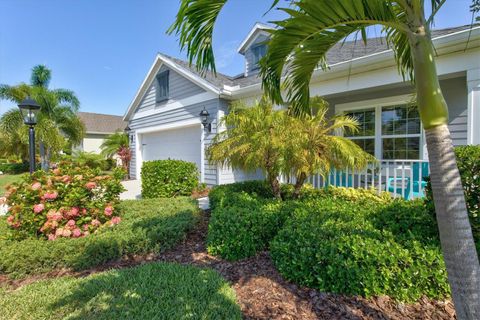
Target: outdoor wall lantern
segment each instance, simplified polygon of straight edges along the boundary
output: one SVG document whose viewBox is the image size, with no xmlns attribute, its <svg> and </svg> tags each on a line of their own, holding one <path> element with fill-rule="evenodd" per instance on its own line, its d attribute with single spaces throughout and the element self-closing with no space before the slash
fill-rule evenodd
<svg viewBox="0 0 480 320">
<path fill-rule="evenodd" d="M 206 109 L 205 106 L 202 111 L 201 111 L 199 115 L 200 115 L 202 126 L 203 124 L 204 129 L 208 130 L 208 132 L 211 132 L 211 122 L 209 122 L 209 118 L 210 114 L 209 113 Z"/>
<path fill-rule="evenodd" d="M 125 135 L 126 133 L 129 138 L 130 143 L 133 143 L 133 135 L 129 134 L 131 133 L 131 128 L 128 126 L 124 129 Z"/>
<path fill-rule="evenodd" d="M 40 105 L 34 100 L 28 97 L 21 102 L 18 106 L 22 114 L 23 118 L 25 124 L 29 126 L 29 156 L 30 162 L 29 166 L 31 175 L 35 170 L 35 134 L 34 127 L 37 123 L 37 115 L 40 109 Z"/>
</svg>

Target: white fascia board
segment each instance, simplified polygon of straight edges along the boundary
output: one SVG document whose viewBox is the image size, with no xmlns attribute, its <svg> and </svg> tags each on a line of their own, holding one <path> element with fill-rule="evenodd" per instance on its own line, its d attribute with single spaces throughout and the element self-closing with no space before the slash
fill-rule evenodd
<svg viewBox="0 0 480 320">
<path fill-rule="evenodd" d="M 328 70 L 318 69 L 314 71 L 311 81 L 314 83 L 319 80 L 323 82 L 329 79 L 335 79 L 346 75 L 350 75 L 363 69 L 362 74 L 370 71 L 372 66 L 376 66 L 374 70 L 380 67 L 392 66 L 396 66 L 393 56 L 393 51 L 390 49 L 384 51 L 360 57 L 330 65 Z M 465 49 L 470 49 L 480 46 L 479 42 L 480 38 L 480 25 L 471 29 L 468 29 L 445 35 L 434 38 L 433 41 L 436 51 L 440 54 L 437 58 L 437 64 L 440 57 L 450 52 L 464 53 Z M 237 99 L 252 95 L 261 91 L 261 82 L 253 85 L 230 91 L 224 91 L 223 94 L 232 99 Z M 459 64 L 463 62 L 457 59 Z M 467 40 L 469 44 L 467 48 Z"/>
<path fill-rule="evenodd" d="M 237 50 L 240 54 L 243 54 L 246 49 L 249 45 L 258 35 L 263 33 L 268 35 L 269 33 L 264 30 L 269 30 L 274 29 L 273 27 L 263 24 L 257 22 L 245 38 L 240 45 Z"/>
<path fill-rule="evenodd" d="M 220 90 L 201 77 L 176 64 L 176 63 L 159 53 L 156 57 L 155 60 L 131 103 L 126 112 L 123 118 L 124 121 L 129 121 L 132 114 L 137 107 L 146 91 L 151 85 L 155 77 L 162 65 L 165 65 L 199 86 L 208 91 L 212 92 L 217 95 L 220 95 Z"/>
</svg>

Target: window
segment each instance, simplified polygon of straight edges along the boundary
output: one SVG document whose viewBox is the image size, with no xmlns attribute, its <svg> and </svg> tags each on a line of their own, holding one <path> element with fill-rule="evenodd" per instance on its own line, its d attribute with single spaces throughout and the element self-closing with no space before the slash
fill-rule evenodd
<svg viewBox="0 0 480 320">
<path fill-rule="evenodd" d="M 388 160 L 393 159 L 420 159 L 421 155 L 422 136 L 421 123 L 417 107 L 413 105 L 399 104 L 400 105 L 378 106 L 370 108 L 352 110 L 343 113 L 353 117 L 359 122 L 359 132 L 354 132 L 348 131 L 344 132 L 344 136 L 352 140 L 356 143 L 364 150 L 380 159 L 384 159 Z"/>
<path fill-rule="evenodd" d="M 156 102 L 160 102 L 168 99 L 169 93 L 169 72 L 168 70 L 158 74 L 156 78 L 157 82 L 156 93 Z"/>
<path fill-rule="evenodd" d="M 381 114 L 382 148 L 382 159 L 419 159 L 420 155 L 420 143 L 421 127 L 419 114 L 416 106 L 408 105 L 398 105 L 396 106 L 382 107 Z"/>
<path fill-rule="evenodd" d="M 343 135 L 350 138 L 364 150 L 370 154 L 375 155 L 375 108 L 371 108 L 352 112 L 347 112 L 346 115 L 350 116 L 356 119 L 359 123 L 359 132 L 346 131 Z"/>
<path fill-rule="evenodd" d="M 259 62 L 262 57 L 265 56 L 267 48 L 265 44 L 262 44 L 252 47 L 253 59 L 253 66 L 252 70 L 255 70 L 259 68 Z"/>
</svg>

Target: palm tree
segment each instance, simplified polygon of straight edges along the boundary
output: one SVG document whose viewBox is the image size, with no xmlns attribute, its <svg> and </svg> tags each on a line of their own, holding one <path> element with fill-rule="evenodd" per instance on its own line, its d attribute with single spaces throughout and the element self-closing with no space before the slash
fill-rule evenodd
<svg viewBox="0 0 480 320">
<path fill-rule="evenodd" d="M 291 116 L 286 113 L 288 124 L 286 138 L 284 142 L 284 173 L 294 172 L 296 179 L 293 195 L 294 199 L 299 196 L 301 188 L 308 177 L 314 174 L 321 174 L 325 180 L 333 168 L 340 170 L 364 170 L 369 162 L 374 162 L 375 158 L 367 153 L 352 140 L 334 134 L 339 131 L 358 132 L 358 121 L 352 117 L 340 115 L 329 119 L 327 115 L 328 111 L 328 104 L 319 97 L 312 97 L 310 101 L 310 109 L 314 112 Z"/>
<path fill-rule="evenodd" d="M 103 142 L 100 147 L 104 156 L 110 158 L 114 156 L 114 155 L 118 155 L 122 162 L 122 167 L 129 173 L 129 163 L 131 159 L 131 152 L 129 146 L 129 138 L 127 134 L 121 132 L 117 132 L 108 136 Z"/>
<path fill-rule="evenodd" d="M 480 268 L 469 221 L 460 177 L 447 124 L 448 118 L 448 108 L 440 87 L 435 62 L 435 56 L 430 29 L 436 14 L 447 0 L 429 0 L 433 12 L 426 17 L 425 10 L 425 0 L 298 0 L 290 2 L 290 8 L 281 8 L 288 16 L 285 20 L 276 22 L 277 29 L 273 30 L 267 53 L 261 64 L 262 83 L 267 95 L 275 102 L 281 102 L 283 90 L 287 101 L 292 101 L 292 110 L 296 113 L 304 113 L 308 108 L 310 78 L 317 68 L 327 69 L 326 54 L 328 50 L 351 34 L 359 32 L 366 43 L 366 27 L 382 25 L 387 41 L 393 50 L 400 73 L 411 80 L 415 85 L 420 116 L 424 127 L 431 168 L 431 181 L 442 249 L 458 319 L 480 319 Z M 190 62 L 195 62 L 199 70 L 215 69 L 212 45 L 213 28 L 217 17 L 227 0 L 182 0 L 176 20 L 168 32 L 178 34 L 181 48 L 186 50 Z M 278 5 L 279 0 L 273 0 L 272 8 Z"/>
<path fill-rule="evenodd" d="M 280 113 L 273 111 L 272 103 L 262 100 L 250 107 L 242 102 L 237 102 L 231 105 L 231 112 L 222 119 L 221 125 L 224 125 L 228 129 L 217 134 L 212 141 L 212 143 L 207 150 L 207 155 L 209 163 L 225 166 L 229 166 L 235 169 L 239 169 L 249 172 L 255 171 L 259 169 L 263 171 L 275 197 L 280 198 L 280 185 L 278 178 L 281 171 L 282 151 L 284 147 L 282 135 L 284 134 L 285 125 L 281 122 L 285 120 Z"/>
<path fill-rule="evenodd" d="M 24 83 L 14 86 L 4 84 L 0 85 L 0 98 L 12 101 L 17 104 L 28 96 L 32 97 L 40 104 L 41 108 L 38 117 L 38 123 L 36 127 L 36 132 L 38 136 L 42 169 L 48 170 L 50 158 L 53 152 L 60 151 L 65 144 L 65 137 L 73 144 L 79 144 L 85 133 L 85 129 L 83 124 L 76 114 L 80 104 L 78 99 L 72 91 L 64 89 L 49 89 L 49 83 L 51 79 L 51 71 L 46 67 L 42 65 L 37 65 L 32 70 L 31 80 L 29 85 Z M 26 149 L 28 145 L 28 129 L 23 123 L 23 119 L 20 112 L 16 107 L 4 113 L 0 119 L 0 129 L 10 142 L 10 149 Z"/>
</svg>

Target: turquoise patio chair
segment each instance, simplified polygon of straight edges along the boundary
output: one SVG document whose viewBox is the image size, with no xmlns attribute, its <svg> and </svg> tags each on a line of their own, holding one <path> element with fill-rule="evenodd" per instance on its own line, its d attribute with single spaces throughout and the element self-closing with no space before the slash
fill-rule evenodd
<svg viewBox="0 0 480 320">
<path fill-rule="evenodd" d="M 389 178 L 387 182 L 386 190 L 392 193 L 395 193 L 401 195 L 407 200 L 415 198 L 421 198 L 425 197 L 424 190 L 427 184 L 425 178 L 429 176 L 429 166 L 428 162 L 418 163 L 420 162 L 414 162 L 412 165 L 412 173 L 413 183 L 410 182 L 410 175 L 407 177 L 405 177 L 404 188 L 402 188 L 402 177 L 393 178 Z M 420 177 L 420 170 L 422 175 L 420 179 Z"/>
</svg>

